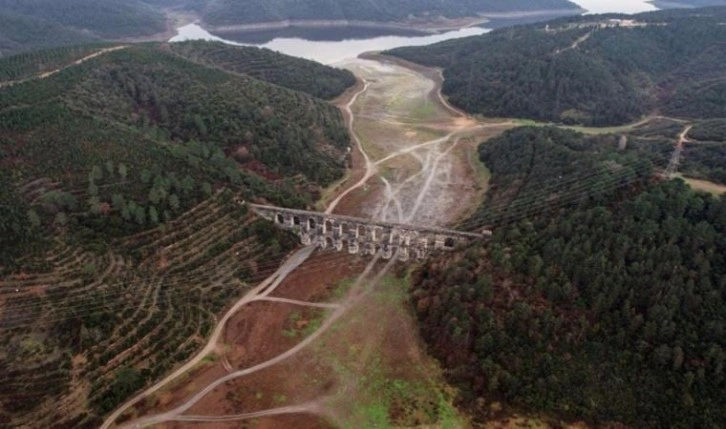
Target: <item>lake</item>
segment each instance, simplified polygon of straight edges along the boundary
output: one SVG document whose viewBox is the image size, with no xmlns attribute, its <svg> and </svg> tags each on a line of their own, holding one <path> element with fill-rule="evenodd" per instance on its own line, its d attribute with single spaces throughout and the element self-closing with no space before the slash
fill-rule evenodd
<svg viewBox="0 0 726 429">
<path fill-rule="evenodd" d="M 172 42 L 197 39 L 220 41 L 235 45 L 252 45 L 271 49 L 289 55 L 306 58 L 326 64 L 333 64 L 355 57 L 364 52 L 384 50 L 404 46 L 417 46 L 426 45 L 446 40 L 483 34 L 489 30 L 483 28 L 473 27 L 437 34 L 423 34 L 411 32 L 407 35 L 376 35 L 364 38 L 357 38 L 361 33 L 355 32 L 356 28 L 334 29 L 339 34 L 343 34 L 342 40 L 320 40 L 321 37 L 308 38 L 280 36 L 265 43 L 254 43 L 249 38 L 246 43 L 232 40 L 226 40 L 211 34 L 197 24 L 189 24 L 178 29 L 178 35 L 170 40 Z M 317 29 L 317 34 L 331 29 Z M 250 38 L 254 36 L 248 33 L 244 36 Z M 312 32 L 312 28 L 306 30 Z"/>
<path fill-rule="evenodd" d="M 190 24 L 177 29 L 178 34 L 169 41 L 173 42 L 198 39 L 218 41 L 241 46 L 257 46 L 274 50 L 289 55 L 306 58 L 326 64 L 335 64 L 355 57 L 364 52 L 385 50 L 405 46 L 421 46 L 447 40 L 483 34 L 491 30 L 478 27 L 472 27 L 436 34 L 431 34 L 410 30 L 377 29 L 368 27 L 290 28 L 228 34 L 223 38 L 211 34 L 197 24 Z M 656 7 L 644 0 L 572 0 L 590 13 L 635 13 L 656 10 Z"/>
</svg>

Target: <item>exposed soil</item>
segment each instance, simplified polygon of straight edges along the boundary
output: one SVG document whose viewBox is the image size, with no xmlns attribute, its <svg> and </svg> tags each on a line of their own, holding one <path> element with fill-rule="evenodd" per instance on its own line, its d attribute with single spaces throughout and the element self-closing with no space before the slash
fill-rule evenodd
<svg viewBox="0 0 726 429">
<path fill-rule="evenodd" d="M 198 422 L 193 424 L 194 429 L 276 429 L 280 428 L 297 429 L 335 429 L 327 421 L 315 415 L 303 414 L 292 414 L 281 416 L 260 418 L 245 422 Z M 158 425 L 158 429 L 182 429 L 190 427 L 190 423 L 186 422 L 175 422 L 162 425 Z"/>
<path fill-rule="evenodd" d="M 716 196 L 726 194 L 726 185 L 724 185 L 709 181 L 705 180 L 682 177 L 683 180 L 695 190 L 698 191 L 710 193 Z"/>
<path fill-rule="evenodd" d="M 305 326 L 287 326 L 294 312 L 299 312 L 301 316 L 298 322 L 310 320 L 319 314 L 321 310 L 279 303 L 261 301 L 250 303 L 232 317 L 228 322 L 218 349 L 217 358 L 207 361 L 186 377 L 143 403 L 137 413 L 142 415 L 153 409 L 154 412 L 164 412 L 179 406 L 189 395 L 230 372 L 230 368 L 250 367 L 274 357 L 291 348 L 302 339 L 302 335 L 290 336 L 284 335 L 284 331 L 303 331 Z M 338 253 L 327 252 L 314 255 L 299 268 L 289 275 L 272 296 L 311 302 L 325 302 L 332 298 L 337 286 L 338 280 L 354 276 L 362 271 L 365 261 L 360 258 Z M 278 369 L 258 376 L 243 379 L 245 383 L 254 380 L 261 385 L 270 385 L 270 377 L 277 378 Z M 203 401 L 206 415 L 222 415 L 224 410 L 217 409 L 214 402 Z M 254 411 L 259 402 L 254 399 L 251 403 L 241 402 L 241 406 L 250 406 L 245 411 Z M 328 281 L 320 281 L 322 271 L 327 274 L 323 277 Z M 225 396 L 226 391 L 214 397 Z M 272 385 L 280 382 L 276 379 Z"/>
<path fill-rule="evenodd" d="M 354 158 L 356 170 L 366 169 L 368 180 L 343 198 L 335 208 L 335 212 L 398 222 L 412 222 L 420 224 L 441 226 L 449 225 L 470 213 L 482 198 L 487 188 L 488 174 L 483 173 L 484 167 L 471 154 L 478 143 L 514 125 L 509 122 L 499 123 L 481 123 L 450 106 L 440 93 L 441 75 L 439 70 L 413 65 L 407 62 L 375 54 L 365 54 L 364 59 L 341 63 L 368 83 L 350 108 L 355 117 L 353 127 L 354 137 L 366 153 L 371 165 L 356 153 Z"/>
<path fill-rule="evenodd" d="M 317 253 L 292 272 L 268 297 L 264 293 L 249 301 L 227 321 L 214 353 L 196 370 L 155 395 L 136 416 L 153 416 L 147 421 L 188 420 L 168 423 L 163 427 L 210 427 L 289 428 L 372 427 L 388 424 L 405 427 L 444 424 L 454 428 L 466 426 L 451 405 L 453 393 L 446 388 L 436 363 L 426 355 L 407 297 L 406 271 L 395 272 L 390 265 L 343 253 Z M 427 70 L 425 75 L 397 64 L 357 60 L 345 65 L 365 80 L 336 100 L 354 132 L 353 168 L 347 179 L 326 192 L 332 196 L 353 188 L 348 195 L 328 207 L 336 212 L 393 221 L 438 225 L 450 224 L 477 205 L 486 190 L 487 175 L 472 152 L 481 139 L 497 134 L 511 124 L 481 124 L 449 108 L 438 90 L 437 71 Z M 294 415 L 201 423 L 207 417 L 213 420 L 276 410 L 288 411 L 303 408 Z M 295 353 L 281 360 L 277 358 L 295 349 Z M 259 369 L 237 373 L 264 363 Z"/>
</svg>

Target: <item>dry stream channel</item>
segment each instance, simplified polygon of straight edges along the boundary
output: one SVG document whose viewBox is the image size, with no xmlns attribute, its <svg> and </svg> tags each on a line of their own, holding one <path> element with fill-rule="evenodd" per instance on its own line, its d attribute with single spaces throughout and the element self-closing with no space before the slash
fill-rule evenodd
<svg viewBox="0 0 726 429">
<path fill-rule="evenodd" d="M 450 404 L 437 365 L 424 353 L 406 297 L 405 265 L 343 254 L 323 254 L 306 247 L 290 256 L 276 273 L 244 296 L 223 316 L 205 348 L 187 364 L 125 404 L 107 419 L 102 428 L 183 427 L 228 428 L 248 421 L 258 428 L 303 428 L 360 427 L 397 420 L 396 425 L 444 424 L 465 425 Z M 440 95 L 438 71 L 407 66 L 382 57 L 372 56 L 337 64 L 354 72 L 361 82 L 340 104 L 352 130 L 354 167 L 345 180 L 330 189 L 326 211 L 396 222 L 445 227 L 472 212 L 486 191 L 488 173 L 476 158 L 476 143 L 511 127 L 511 123 L 479 123 L 450 107 Z"/>
</svg>

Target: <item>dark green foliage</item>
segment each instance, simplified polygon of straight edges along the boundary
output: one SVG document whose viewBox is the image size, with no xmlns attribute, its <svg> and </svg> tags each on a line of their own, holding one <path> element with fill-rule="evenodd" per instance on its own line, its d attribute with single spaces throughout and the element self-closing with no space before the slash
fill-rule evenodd
<svg viewBox="0 0 726 429">
<path fill-rule="evenodd" d="M 634 19 L 650 26 L 635 28 L 600 28 L 596 24 L 607 22 L 608 16 L 568 18 L 549 23 L 547 28 L 542 24 L 498 30 L 482 36 L 444 42 L 426 47 L 401 48 L 392 50 L 389 54 L 426 65 L 443 67 L 446 80 L 443 89 L 453 103 L 471 112 L 494 116 L 522 117 L 573 124 L 604 125 L 627 123 L 657 108 L 667 114 L 691 118 L 716 118 L 726 116 L 726 88 L 723 83 L 726 73 L 722 65 L 726 60 L 726 26 L 720 25 L 726 16 L 726 8 L 714 8 L 695 11 L 667 11 L 636 15 Z"/>
<path fill-rule="evenodd" d="M 494 0 L 388 0 L 372 2 L 351 0 L 221 0 L 208 3 L 204 17 L 206 22 L 216 25 L 279 21 L 286 20 L 346 20 L 369 21 L 400 21 L 410 17 L 443 16 L 454 18 L 475 15 L 480 12 L 498 12 L 555 9 L 577 9 L 574 4 L 565 0 L 540 0 L 536 1 L 512 0 L 505 2 Z"/>
<path fill-rule="evenodd" d="M 688 137 L 695 140 L 703 142 L 726 142 L 726 119 L 721 119 L 719 120 L 705 121 L 697 124 L 690 130 Z"/>
<path fill-rule="evenodd" d="M 40 50 L 16 55 L 0 59 L 0 82 L 21 80 L 63 67 L 75 61 L 109 46 L 105 44 L 91 44 L 79 46 Z"/>
<path fill-rule="evenodd" d="M 148 35 L 164 31 L 164 19 L 161 14 L 140 1 L 134 0 L 101 1 L 95 0 L 66 0 L 62 1 L 46 0 L 0 0 L 0 10 L 12 12 L 57 23 L 70 28 L 84 29 L 103 38 L 110 38 Z"/>
<path fill-rule="evenodd" d="M 726 185 L 726 141 L 721 143 L 703 144 L 695 144 L 687 145 L 684 155 L 682 167 L 678 170 L 688 177 L 705 179 Z"/>
<path fill-rule="evenodd" d="M 162 13 L 140 1 L 134 0 L 101 1 L 95 0 L 0 0 L 0 57 L 33 49 L 76 44 L 105 39 L 146 36 L 165 31 L 165 19 Z"/>
<path fill-rule="evenodd" d="M 238 190 L 244 199 L 262 198 L 276 204 L 303 208 L 317 193 L 321 185 L 329 184 L 343 173 L 345 151 L 350 142 L 340 114 L 335 107 L 310 96 L 245 76 L 236 75 L 188 61 L 167 51 L 167 45 L 148 44 L 110 52 L 44 79 L 37 79 L 0 90 L 0 161 L 3 165 L 4 198 L 12 205 L 3 211 L 3 257 L 29 250 L 38 230 L 51 228 L 68 230 L 83 243 L 105 243 L 110 236 L 121 236 L 168 221 L 212 194 L 213 189 L 224 185 Z M 41 228 L 32 229 L 27 220 L 30 207 L 40 216 Z M 75 204 L 64 203 L 68 197 L 58 198 L 51 193 L 73 197 Z"/>
<path fill-rule="evenodd" d="M 541 212 L 551 207 L 573 204 L 592 199 L 602 199 L 614 190 L 649 178 L 652 171 L 652 163 L 640 156 L 637 150 L 618 151 L 618 139 L 611 136 L 585 137 L 581 134 L 552 127 L 519 127 L 481 145 L 479 149 L 481 161 L 489 168 L 493 176 L 487 202 L 470 221 L 465 222 L 464 226 L 498 224 Z"/>
<path fill-rule="evenodd" d="M 444 362 L 450 380 L 462 388 L 462 401 L 473 410 L 477 397 L 503 401 L 517 409 L 572 420 L 584 419 L 596 425 L 619 421 L 633 427 L 720 427 L 726 416 L 722 398 L 726 387 L 726 259 L 726 200 L 696 194 L 679 180 L 650 187 L 635 198 L 621 193 L 618 198 L 588 203 L 552 214 L 532 216 L 517 223 L 497 229 L 490 243 L 477 243 L 455 255 L 428 263 L 414 279 L 413 294 L 423 333 L 434 354 Z M 487 420 L 487 415 L 478 410 L 478 419 Z"/>
<path fill-rule="evenodd" d="M 238 73 L 328 100 L 337 97 L 349 87 L 355 84 L 355 77 L 350 71 L 327 67 L 312 61 L 296 58 L 281 54 L 271 50 L 251 47 L 233 47 L 218 42 L 190 41 L 191 42 L 175 43 L 170 45 L 173 51 L 184 58 L 203 64 L 218 67 L 231 72 Z"/>
<path fill-rule="evenodd" d="M 548 9 L 563 10 L 563 14 L 578 12 L 577 6 L 566 0 L 542 0 L 534 1 L 520 0 L 504 2 L 496 0 L 422 0 L 408 1 L 390 0 L 371 2 L 361 2 L 354 0 L 213 0 L 0 0 L 0 57 L 34 49 L 78 44 L 86 42 L 148 36 L 163 32 L 166 28 L 165 11 L 169 9 L 188 11 L 201 15 L 206 23 L 213 25 L 237 24 L 276 21 L 291 19 L 309 20 L 396 21 L 405 20 L 412 16 L 422 17 L 435 16 L 459 17 L 474 16 L 479 12 L 495 12 L 539 10 Z"/>
<path fill-rule="evenodd" d="M 686 136 L 685 150 L 682 155 L 678 171 L 688 177 L 707 180 L 719 183 L 726 183 L 726 121 L 720 119 L 695 123 Z M 669 159 L 681 134 L 685 130 L 686 124 L 662 120 L 631 130 L 628 145 L 629 150 L 638 152 L 643 156 L 663 165 L 663 159 Z"/>
<path fill-rule="evenodd" d="M 29 207 L 20 199 L 18 194 L 15 190 L 12 179 L 2 167 L 4 160 L 4 155 L 0 152 L 0 267 L 5 266 L 11 266 L 15 258 L 30 244 L 37 238 L 38 232 L 31 224 L 27 214 Z"/>
<path fill-rule="evenodd" d="M 118 404 L 145 385 L 146 380 L 136 369 L 125 367 L 116 371 L 113 383 L 96 399 L 94 405 L 101 415 L 112 411 Z"/>
<path fill-rule="evenodd" d="M 0 9 L 0 58 L 33 49 L 45 48 L 91 42 L 99 40 L 96 36 L 63 26 L 57 23 L 34 17 L 22 15 L 6 10 Z"/>
</svg>

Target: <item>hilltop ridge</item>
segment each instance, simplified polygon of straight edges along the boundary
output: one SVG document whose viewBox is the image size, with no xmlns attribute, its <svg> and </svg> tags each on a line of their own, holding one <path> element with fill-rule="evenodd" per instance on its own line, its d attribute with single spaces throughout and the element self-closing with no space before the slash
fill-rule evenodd
<svg viewBox="0 0 726 429">
<path fill-rule="evenodd" d="M 726 73 L 722 66 L 726 59 L 726 25 L 726 7 L 651 12 L 631 16 L 615 14 L 564 18 L 546 23 L 502 29 L 484 35 L 448 41 L 424 47 L 410 47 L 391 50 L 387 54 L 429 66 L 442 67 L 445 79 L 443 91 L 453 104 L 471 113 L 497 117 L 517 117 L 562 123 L 603 126 L 632 122 L 651 112 L 687 118 L 720 118 L 726 116 Z"/>
<path fill-rule="evenodd" d="M 213 43 L 197 42 L 172 46 L 164 43 L 89 46 L 39 51 L 0 60 L 0 77 L 16 82 L 0 89 L 0 343 L 0 371 L 10 380 L 0 385 L 0 425 L 97 428 L 102 415 L 197 351 L 226 305 L 266 276 L 297 242 L 293 237 L 256 218 L 240 201 L 255 201 L 304 208 L 316 201 L 323 187 L 343 176 L 350 139 L 339 109 L 310 93 L 333 98 L 353 82 L 351 73 L 253 48 L 241 49 Z M 291 80 L 289 66 L 306 69 L 304 80 Z M 306 87 L 304 93 L 286 87 Z"/>
</svg>

